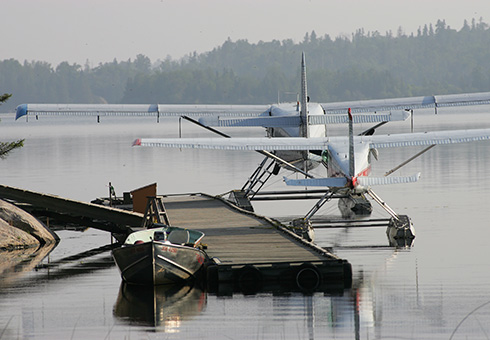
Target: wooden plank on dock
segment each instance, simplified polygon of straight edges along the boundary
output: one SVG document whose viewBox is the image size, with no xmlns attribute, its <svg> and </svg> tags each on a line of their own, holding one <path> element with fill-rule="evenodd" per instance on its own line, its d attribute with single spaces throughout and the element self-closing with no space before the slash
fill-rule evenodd
<svg viewBox="0 0 490 340">
<path fill-rule="evenodd" d="M 224 282 L 233 283 L 240 277 L 249 277 L 252 272 L 252 281 L 257 281 L 254 271 L 263 280 L 274 280 L 278 282 L 288 276 L 292 276 L 294 281 L 299 269 L 306 264 L 318 271 L 321 277 L 320 281 L 325 281 L 334 276 L 338 279 L 343 280 L 347 265 L 350 271 L 350 264 L 316 245 L 301 238 L 285 229 L 280 223 L 232 206 L 223 200 L 200 194 L 186 196 L 170 196 L 163 198 L 166 208 L 173 225 L 202 231 L 206 235 L 202 242 L 207 244 L 206 252 L 210 258 L 215 258 L 213 268 L 208 268 L 208 280 L 211 272 L 220 283 Z"/>
<path fill-rule="evenodd" d="M 309 247 L 306 241 L 293 239 L 287 234 L 278 230 L 271 220 L 261 218 L 254 214 L 244 212 L 232 207 L 221 200 L 200 195 L 185 197 L 168 197 L 164 200 L 172 225 L 200 230 L 206 234 L 204 241 L 208 246 L 207 252 L 210 257 L 218 257 L 222 262 L 231 263 L 248 263 L 296 261 L 300 259 L 304 261 L 311 261 L 327 259 L 339 259 L 334 255 L 330 253 Z"/>
</svg>

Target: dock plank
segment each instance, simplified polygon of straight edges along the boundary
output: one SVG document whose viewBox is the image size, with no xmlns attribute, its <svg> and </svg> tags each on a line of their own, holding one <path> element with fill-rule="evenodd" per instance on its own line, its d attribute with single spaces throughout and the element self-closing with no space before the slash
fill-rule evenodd
<svg viewBox="0 0 490 340">
<path fill-rule="evenodd" d="M 228 295 L 237 292 L 248 294 L 254 294 L 260 291 L 284 292 L 299 291 L 308 293 L 320 291 L 327 294 L 342 294 L 343 289 L 350 287 L 352 280 L 352 268 L 348 262 L 296 235 L 278 222 L 235 207 L 224 200 L 202 194 L 188 196 L 168 196 L 164 198 L 165 207 L 172 225 L 199 230 L 205 233 L 203 243 L 207 244 L 206 252 L 210 258 L 219 260 L 210 261 L 203 267 L 207 291 L 222 295 Z"/>
<path fill-rule="evenodd" d="M 338 259 L 334 255 L 327 252 L 321 252 L 308 246 L 306 242 L 293 239 L 287 234 L 280 231 L 268 220 L 252 214 L 247 214 L 232 207 L 221 200 L 205 196 L 196 195 L 187 197 L 173 196 L 163 198 L 172 225 L 200 230 L 206 234 L 203 241 L 208 247 L 206 251 L 210 257 L 217 257 L 221 262 L 229 264 L 244 264 L 290 262 L 299 261 L 315 261 L 329 259 Z"/>
</svg>

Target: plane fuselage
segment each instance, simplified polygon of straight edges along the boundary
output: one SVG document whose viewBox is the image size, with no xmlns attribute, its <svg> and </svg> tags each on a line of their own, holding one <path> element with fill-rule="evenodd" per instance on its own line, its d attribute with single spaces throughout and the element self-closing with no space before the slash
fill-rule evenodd
<svg viewBox="0 0 490 340">
<path fill-rule="evenodd" d="M 324 151 L 322 155 L 324 164 L 326 165 L 328 177 L 344 177 L 349 178 L 350 167 L 349 160 L 349 147 L 348 143 L 341 143 L 329 145 L 328 149 Z M 371 171 L 371 160 L 369 143 L 356 143 L 354 146 L 354 178 L 368 176 Z"/>
<path fill-rule="evenodd" d="M 301 126 L 283 127 L 270 127 L 266 129 L 269 137 L 300 137 L 302 133 L 303 125 L 306 125 L 308 137 L 326 137 L 326 125 L 310 125 L 302 121 Z M 276 151 L 275 154 L 279 157 L 293 164 L 304 171 L 316 168 L 322 161 L 321 157 L 318 153 L 314 153 L 307 151 Z M 299 103 L 285 103 L 283 104 L 273 105 L 267 113 L 271 116 L 279 117 L 284 116 L 300 116 L 301 107 Z M 308 103 L 308 115 L 325 115 L 323 108 L 317 103 Z"/>
</svg>

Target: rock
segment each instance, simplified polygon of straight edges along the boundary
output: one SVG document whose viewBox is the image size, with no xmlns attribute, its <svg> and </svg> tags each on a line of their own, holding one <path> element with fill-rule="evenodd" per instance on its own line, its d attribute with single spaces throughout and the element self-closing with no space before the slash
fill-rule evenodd
<svg viewBox="0 0 490 340">
<path fill-rule="evenodd" d="M 10 250 L 55 243 L 59 241 L 58 236 L 37 219 L 23 210 L 8 202 L 0 200 L 0 249 Z"/>
</svg>

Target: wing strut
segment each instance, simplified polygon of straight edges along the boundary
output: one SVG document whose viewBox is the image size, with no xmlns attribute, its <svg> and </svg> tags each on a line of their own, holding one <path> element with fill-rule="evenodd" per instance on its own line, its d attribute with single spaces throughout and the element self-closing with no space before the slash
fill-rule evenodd
<svg viewBox="0 0 490 340">
<path fill-rule="evenodd" d="M 395 219 L 398 220 L 399 220 L 399 215 L 390 207 L 376 194 L 370 189 L 370 188 L 366 191 L 369 196 L 376 202 Z"/>
<path fill-rule="evenodd" d="M 293 171 L 296 171 L 304 175 L 309 178 L 313 178 L 315 177 L 302 170 L 290 163 L 279 157 L 275 155 L 270 152 L 263 150 L 257 150 L 257 152 L 278 162 L 279 163 L 284 165 L 289 168 Z M 231 138 L 232 137 L 219 131 L 213 128 L 207 126 L 187 116 L 182 116 L 182 118 L 217 134 L 223 137 L 227 138 Z"/>
<path fill-rule="evenodd" d="M 384 176 L 388 176 L 399 169 L 413 160 L 420 156 L 424 153 L 428 151 L 435 146 L 437 145 L 433 144 L 432 144 L 418 153 L 400 164 L 394 168 L 385 173 Z"/>
</svg>

